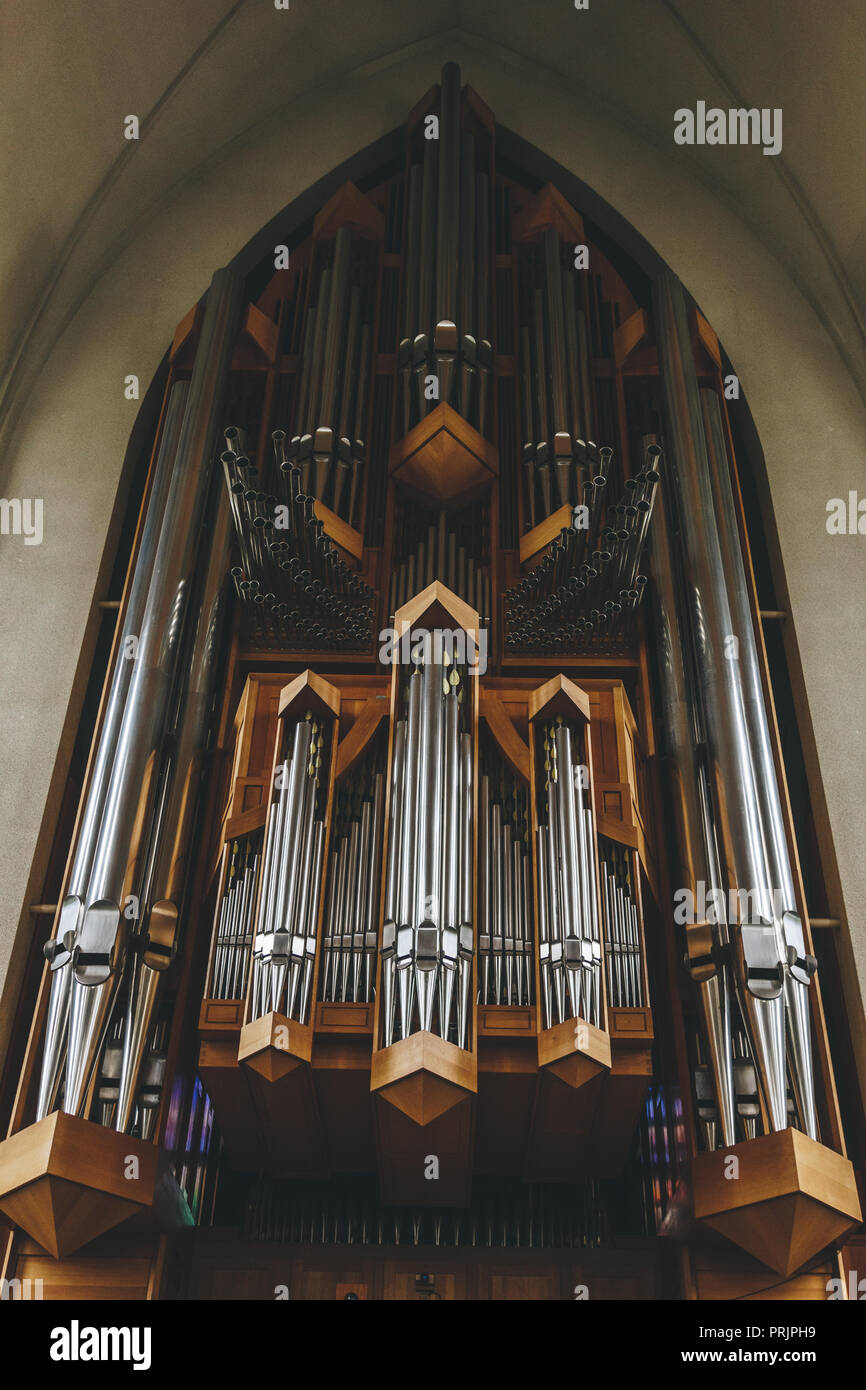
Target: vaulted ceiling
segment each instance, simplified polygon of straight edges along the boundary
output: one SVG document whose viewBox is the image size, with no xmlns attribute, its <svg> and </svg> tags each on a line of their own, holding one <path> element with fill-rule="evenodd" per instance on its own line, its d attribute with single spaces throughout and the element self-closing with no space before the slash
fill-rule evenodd
<svg viewBox="0 0 866 1390">
<path fill-rule="evenodd" d="M 430 51 L 432 82 L 443 50 L 453 51 L 471 82 L 474 55 L 575 95 L 672 158 L 684 160 L 729 203 L 771 250 L 820 315 L 866 395 L 866 127 L 860 118 L 866 70 L 866 11 L 854 0 L 836 0 L 830 9 L 807 0 L 592 0 L 583 12 L 567 0 L 381 0 L 292 0 L 286 11 L 265 0 L 149 0 L 145 6 L 112 0 L 46 7 L 41 0 L 11 0 L 2 9 L 2 187 L 0 222 L 4 310 L 0 323 L 0 417 L 27 396 L 29 359 L 39 360 L 111 263 L 176 191 L 294 102 L 310 103 L 327 122 L 329 91 L 375 82 L 377 73 Z M 700 99 L 719 106 L 782 107 L 785 141 L 779 157 L 761 157 L 757 149 L 684 148 L 673 145 L 673 112 Z M 381 108 L 381 134 L 401 123 L 407 111 L 386 97 Z M 123 140 L 125 115 L 140 117 L 140 140 Z M 501 123 L 519 128 L 519 113 L 497 110 Z"/>
</svg>

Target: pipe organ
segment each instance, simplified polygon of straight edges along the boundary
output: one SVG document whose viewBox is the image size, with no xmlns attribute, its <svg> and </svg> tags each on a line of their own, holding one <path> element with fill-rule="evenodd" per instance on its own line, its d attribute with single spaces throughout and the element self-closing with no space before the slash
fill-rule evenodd
<svg viewBox="0 0 866 1390">
<path fill-rule="evenodd" d="M 638 1247 L 660 1272 L 657 1231 L 681 1210 L 692 1271 L 708 1228 L 727 1237 L 746 1286 L 757 1261 L 787 1279 L 831 1253 L 861 1219 L 837 1095 L 799 858 L 807 843 L 787 793 L 718 338 L 669 271 L 647 284 L 568 199 L 500 149 L 495 117 L 451 63 L 409 117 L 400 155 L 378 174 L 336 186 L 311 223 L 287 230 L 288 268 L 221 272 L 176 332 L 112 653 L 8 1138 L 0 1146 L 0 1208 L 15 1229 L 9 1269 L 35 1244 L 63 1262 L 134 1215 L 154 1234 L 178 1219 L 293 1245 L 441 1246 L 461 1260 L 507 1245 L 539 1260 L 556 1247 L 574 1274 L 599 1246 L 614 1260 Z M 140 1159 L 141 1177 L 122 1187 L 115 1171 L 119 1149 Z M 725 1186 L 723 1163 L 734 1152 L 745 1181 Z"/>
<path fill-rule="evenodd" d="M 324 931 L 320 997 L 327 1001 L 372 1004 L 375 996 L 375 971 L 378 943 L 377 912 L 379 899 L 378 879 L 381 860 L 385 791 L 385 771 L 369 765 L 342 782 L 335 809 L 335 838 L 330 858 Z"/>
<path fill-rule="evenodd" d="M 496 756 L 495 745 L 480 782 L 479 819 L 479 1003 L 499 1005 L 532 1005 L 535 1000 L 535 974 L 533 958 L 532 866 L 530 852 L 527 792 L 502 758 Z"/>
<path fill-rule="evenodd" d="M 454 1038 L 459 1048 L 467 1047 L 474 947 L 473 871 L 474 867 L 474 741 L 471 727 L 473 698 L 466 658 L 454 639 L 464 634 L 441 631 L 422 644 L 427 649 L 411 664 L 397 701 L 404 711 L 395 722 L 392 750 L 391 803 L 382 934 L 382 1021 L 385 1046 L 414 1032 L 435 1030 L 442 1039 Z"/>
</svg>

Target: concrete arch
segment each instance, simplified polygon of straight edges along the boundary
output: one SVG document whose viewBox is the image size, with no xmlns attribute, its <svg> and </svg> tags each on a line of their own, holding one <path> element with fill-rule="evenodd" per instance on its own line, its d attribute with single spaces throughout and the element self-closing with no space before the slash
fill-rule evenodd
<svg viewBox="0 0 866 1390">
<path fill-rule="evenodd" d="M 841 939 L 852 1016 L 862 1044 L 862 996 L 866 978 L 866 855 L 862 853 L 860 769 L 866 764 L 866 722 L 861 715 L 866 649 L 861 601 L 866 575 L 862 538 L 827 535 L 826 502 L 859 485 L 866 496 L 866 420 L 853 347 L 846 352 L 844 328 L 832 334 L 742 208 L 671 145 L 661 145 L 577 89 L 486 41 L 460 32 L 430 37 L 355 69 L 330 89 L 326 106 L 304 93 L 255 122 L 164 191 L 155 190 L 143 221 L 114 235 L 58 313 L 47 357 L 34 338 L 24 393 L 2 462 L 4 496 L 44 498 L 46 536 L 38 548 L 9 536 L 0 547 L 0 625 L 3 776 L 0 780 L 0 978 L 5 979 L 0 1025 L 2 1051 L 33 926 L 26 908 L 43 877 L 57 789 L 65 776 L 104 578 L 106 547 L 136 406 L 123 398 L 123 377 L 134 371 L 145 384 L 155 373 L 176 324 L 206 287 L 213 269 L 236 258 L 277 213 L 356 152 L 389 134 L 436 79 L 443 62 L 454 58 L 505 126 L 595 190 L 679 275 L 714 325 L 739 372 L 762 442 L 810 729 L 805 740 L 816 807 L 834 844 L 839 874 L 834 905 L 848 920 Z M 116 204 L 124 194 L 120 181 L 105 197 Z M 760 150 L 739 152 L 760 161 Z"/>
</svg>

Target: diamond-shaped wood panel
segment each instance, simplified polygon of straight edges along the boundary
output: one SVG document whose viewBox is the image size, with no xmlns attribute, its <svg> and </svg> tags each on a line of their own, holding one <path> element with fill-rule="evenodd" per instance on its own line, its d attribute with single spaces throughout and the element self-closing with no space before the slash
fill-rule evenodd
<svg viewBox="0 0 866 1390">
<path fill-rule="evenodd" d="M 498 458 L 496 449 L 447 403 L 442 402 L 391 448 L 389 471 L 394 480 L 413 494 L 439 507 L 450 507 L 462 504 L 481 494 L 498 475 Z"/>
<path fill-rule="evenodd" d="M 791 1128 L 714 1152 L 697 1154 L 693 1164 L 694 1216 L 781 1274 L 787 1277 L 861 1221 L 861 1213 L 853 1167 L 849 1160 Z"/>
</svg>

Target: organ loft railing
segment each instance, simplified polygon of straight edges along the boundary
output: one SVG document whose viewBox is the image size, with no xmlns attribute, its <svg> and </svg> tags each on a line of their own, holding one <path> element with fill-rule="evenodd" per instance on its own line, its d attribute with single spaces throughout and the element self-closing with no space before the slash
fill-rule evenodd
<svg viewBox="0 0 866 1390">
<path fill-rule="evenodd" d="M 0 1210 L 50 1252 L 61 1257 L 140 1210 L 162 1219 L 167 1167 L 186 1218 L 214 1219 L 220 1163 L 270 1182 L 377 1173 L 382 1203 L 469 1210 L 488 1179 L 568 1185 L 611 1178 L 640 1192 L 648 1232 L 687 1191 L 695 1215 L 786 1275 L 851 1229 L 860 1213 L 843 1139 L 791 814 L 784 782 L 715 334 L 667 272 L 639 300 L 641 276 L 621 274 L 561 190 L 498 164 L 494 115 L 450 64 L 408 120 L 402 169 L 337 188 L 255 296 L 227 270 L 178 329 L 106 685 L 9 1136 L 0 1147 Z M 657 1116 L 682 1116 L 661 1182 Z M 726 1185 L 721 1163 L 734 1152 L 744 1181 Z"/>
</svg>

